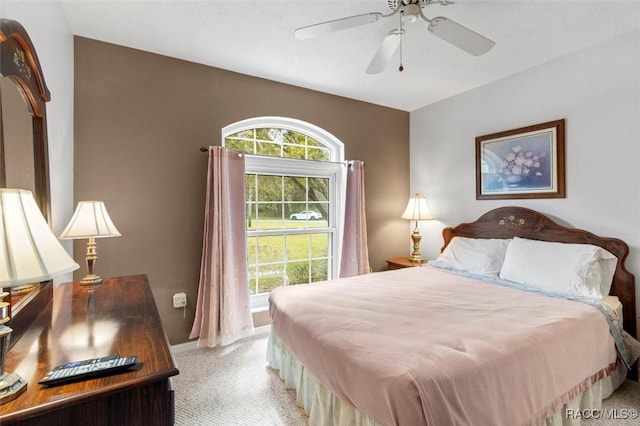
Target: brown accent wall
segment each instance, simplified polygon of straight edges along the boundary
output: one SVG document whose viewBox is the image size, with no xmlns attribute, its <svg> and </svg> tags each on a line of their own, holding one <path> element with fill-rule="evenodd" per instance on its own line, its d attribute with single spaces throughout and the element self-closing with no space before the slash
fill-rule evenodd
<svg viewBox="0 0 640 426">
<path fill-rule="evenodd" d="M 198 147 L 221 144 L 221 128 L 236 121 L 259 116 L 283 116 L 304 120 L 327 130 L 344 142 L 346 158 L 365 160 L 367 218 L 370 258 L 374 270 L 386 269 L 385 259 L 409 253 L 409 224 L 399 218 L 409 197 L 409 113 L 137 50 L 75 36 L 74 201 L 93 199 L 103 200 L 122 237 L 98 240 L 98 260 L 95 271 L 103 277 L 143 273 L 148 274 L 165 329 L 172 344 L 187 342 L 194 315 L 200 263 L 207 156 Z M 172 293 L 187 292 L 189 302 L 184 319 L 182 309 L 172 308 Z M 74 245 L 74 257 L 79 260 L 84 258 L 86 240 L 77 240 Z M 81 278 L 87 269 L 83 266 L 75 275 L 75 279 Z"/>
</svg>

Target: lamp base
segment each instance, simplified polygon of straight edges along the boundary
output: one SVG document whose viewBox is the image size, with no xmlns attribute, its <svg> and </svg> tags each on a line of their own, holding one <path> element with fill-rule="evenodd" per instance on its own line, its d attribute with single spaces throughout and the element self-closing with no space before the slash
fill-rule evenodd
<svg viewBox="0 0 640 426">
<path fill-rule="evenodd" d="M 0 372 L 2 372 L 0 375 L 0 404 L 3 404 L 16 398 L 26 390 L 27 386 L 27 382 L 17 374 L 5 372 L 4 369 L 8 351 L 12 329 L 3 324 L 0 327 Z"/>
<path fill-rule="evenodd" d="M 409 258 L 412 262 L 417 263 L 422 263 L 422 257 L 420 251 L 420 247 L 421 235 L 416 224 L 416 227 L 412 233 L 411 237 L 413 244 L 413 250 Z"/>
<path fill-rule="evenodd" d="M 80 280 L 79 284 L 85 286 L 100 285 L 102 282 L 102 278 L 94 274 L 88 274 Z"/>
<path fill-rule="evenodd" d="M 23 378 L 18 375 L 14 373 L 8 373 L 4 372 L 0 378 L 0 405 L 15 399 L 20 395 L 26 391 L 27 387 L 27 382 Z"/>
<path fill-rule="evenodd" d="M 94 273 L 95 264 L 98 258 L 96 249 L 97 245 L 94 237 L 90 237 L 87 246 L 86 260 L 87 268 L 87 275 L 80 280 L 80 285 L 87 286 L 101 285 L 102 279 Z"/>
</svg>

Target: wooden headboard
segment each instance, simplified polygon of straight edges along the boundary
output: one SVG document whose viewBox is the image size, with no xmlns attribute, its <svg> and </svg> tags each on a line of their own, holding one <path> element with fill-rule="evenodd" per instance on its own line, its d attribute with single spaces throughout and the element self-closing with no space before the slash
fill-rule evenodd
<svg viewBox="0 0 640 426">
<path fill-rule="evenodd" d="M 636 338 L 636 301 L 635 276 L 628 271 L 625 266 L 625 261 L 629 253 L 629 246 L 621 239 L 599 237 L 587 231 L 563 226 L 555 222 L 548 217 L 534 210 L 518 207 L 502 207 L 490 211 L 484 214 L 475 221 L 443 229 L 444 249 L 454 236 L 459 236 L 477 238 L 508 238 L 519 237 L 537 240 L 571 243 L 591 244 L 602 247 L 616 256 L 618 261 L 610 293 L 618 297 L 623 305 L 623 327 L 630 334 Z"/>
</svg>

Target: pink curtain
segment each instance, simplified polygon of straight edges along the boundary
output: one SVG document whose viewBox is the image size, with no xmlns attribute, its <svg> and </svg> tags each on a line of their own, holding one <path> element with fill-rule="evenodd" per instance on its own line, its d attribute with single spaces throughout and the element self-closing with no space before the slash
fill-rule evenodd
<svg viewBox="0 0 640 426">
<path fill-rule="evenodd" d="M 246 255 L 245 196 L 244 187 L 245 173 L 244 154 L 236 152 L 229 152 L 224 147 L 210 146 L 209 153 L 203 246 L 196 312 L 190 338 L 199 337 L 198 345 L 213 347 L 217 345 L 227 345 L 253 332 L 253 325 L 249 300 L 248 277 Z"/>
<path fill-rule="evenodd" d="M 340 277 L 348 277 L 370 273 L 370 268 L 368 254 L 365 203 L 364 178 L 364 162 L 357 160 L 349 162 L 347 173 L 347 181 L 345 211 L 345 220 L 340 273 Z"/>
</svg>

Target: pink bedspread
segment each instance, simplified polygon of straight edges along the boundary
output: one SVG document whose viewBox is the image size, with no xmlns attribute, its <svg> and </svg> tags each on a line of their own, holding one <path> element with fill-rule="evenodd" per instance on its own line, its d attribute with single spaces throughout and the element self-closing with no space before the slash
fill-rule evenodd
<svg viewBox="0 0 640 426">
<path fill-rule="evenodd" d="M 537 424 L 586 387 L 609 373 L 616 363 L 616 353 L 606 320 L 596 308 L 582 303 L 552 298 L 483 282 L 426 267 L 383 272 L 321 283 L 277 288 L 270 295 L 270 312 L 276 336 L 321 383 L 339 397 L 383 424 L 412 426 Z"/>
</svg>

